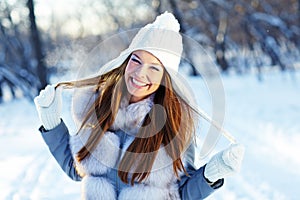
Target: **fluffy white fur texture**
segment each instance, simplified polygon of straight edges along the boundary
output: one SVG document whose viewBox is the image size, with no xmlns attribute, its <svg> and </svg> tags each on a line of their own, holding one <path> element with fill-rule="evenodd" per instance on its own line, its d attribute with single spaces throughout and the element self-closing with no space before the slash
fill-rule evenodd
<svg viewBox="0 0 300 200">
<path fill-rule="evenodd" d="M 115 200 L 116 198 L 116 194 L 114 190 L 114 186 L 105 178 L 88 176 L 85 176 L 82 181 L 82 184 L 81 188 L 82 190 L 81 195 L 81 199 L 88 200 Z"/>
<path fill-rule="evenodd" d="M 79 163 L 76 160 L 76 166 L 77 171 L 81 174 L 93 174 L 100 175 L 108 172 L 109 169 L 116 167 L 116 163 L 118 158 L 119 152 L 119 138 L 112 132 L 106 132 L 101 139 L 101 140 L 89 157 L 85 158 L 84 160 Z M 70 142 L 71 150 L 74 156 L 75 156 L 78 151 L 83 147 L 87 140 L 92 130 L 85 130 L 87 131 L 82 131 L 78 134 L 70 137 Z"/>
<path fill-rule="evenodd" d="M 72 119 L 76 127 L 76 134 L 81 126 L 82 122 L 84 119 L 88 110 L 92 105 L 95 100 L 96 96 L 97 97 L 94 90 L 94 87 L 88 87 L 84 88 L 74 89 L 71 102 L 71 111 Z"/>
<path fill-rule="evenodd" d="M 127 99 L 125 98 L 121 100 L 119 109 L 115 119 L 114 123 L 111 128 L 114 130 L 116 130 L 120 129 L 130 135 L 135 136 L 138 131 L 139 128 L 141 127 L 144 120 L 145 115 L 150 111 L 153 105 L 153 101 L 154 95 L 151 95 L 151 96 L 147 98 L 136 103 L 129 104 Z"/>
<path fill-rule="evenodd" d="M 169 185 L 173 188 L 163 187 L 165 188 L 159 187 L 154 186 L 156 185 L 150 185 L 138 184 L 140 185 L 135 185 L 132 187 L 130 187 L 123 189 L 119 195 L 119 200 L 130 200 L 134 199 L 139 200 L 180 200 L 180 197 L 178 192 L 178 188 L 176 188 L 175 184 L 173 184 Z"/>
<path fill-rule="evenodd" d="M 160 148 L 154 163 L 149 177 L 140 184 L 136 183 L 135 186 L 123 188 L 117 198 L 114 186 L 115 181 L 100 177 L 93 177 L 93 175 L 98 176 L 109 172 L 110 168 L 115 168 L 118 161 L 119 155 L 121 152 L 119 148 L 120 144 L 120 138 L 113 132 L 106 132 L 98 145 L 91 155 L 80 163 L 76 163 L 77 169 L 80 173 L 85 175 L 82 186 L 83 199 L 120 199 L 118 200 L 133 199 L 159 199 L 167 200 L 180 199 L 175 175 L 173 171 L 172 160 L 167 154 L 164 148 Z M 110 130 L 123 130 L 124 134 L 128 133 L 126 142 L 123 146 L 123 153 L 133 140 L 135 135 L 142 124 L 144 117 L 150 110 L 153 105 L 153 95 L 137 103 L 128 104 L 126 99 L 122 100 L 114 123 Z M 83 89 L 80 93 L 76 94 L 77 98 L 73 100 L 73 115 L 76 120 L 82 120 L 85 110 L 80 108 L 86 107 L 90 103 L 89 100 L 92 94 L 90 89 Z M 74 156 L 83 147 L 91 132 L 91 128 L 85 128 L 76 135 L 71 137 L 70 142 L 71 149 Z M 102 198 L 104 194 L 107 195 L 103 198 Z"/>
<path fill-rule="evenodd" d="M 176 178 L 174 175 L 173 168 L 173 164 L 172 160 L 167 154 L 164 148 L 160 148 L 160 149 L 154 163 L 150 174 L 148 178 L 144 181 L 145 183 L 150 185 L 154 185 L 158 187 L 167 187 L 169 183 L 176 182 Z"/>
</svg>

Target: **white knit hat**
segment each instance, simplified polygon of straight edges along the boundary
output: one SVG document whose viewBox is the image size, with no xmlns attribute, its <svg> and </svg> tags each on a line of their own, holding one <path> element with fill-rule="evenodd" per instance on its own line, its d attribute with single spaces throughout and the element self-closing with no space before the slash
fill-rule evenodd
<svg viewBox="0 0 300 200">
<path fill-rule="evenodd" d="M 170 13 L 166 12 L 156 17 L 158 18 L 152 23 L 148 24 L 139 30 L 137 34 L 136 34 L 128 48 L 121 52 L 121 54 L 116 58 L 107 63 L 98 71 L 102 74 L 120 66 L 125 60 L 133 51 L 140 50 L 144 50 L 149 52 L 157 58 L 158 58 L 169 73 L 171 72 L 169 71 L 178 72 L 183 46 L 182 42 L 182 38 L 179 32 L 180 26 L 176 18 Z"/>
<path fill-rule="evenodd" d="M 180 26 L 176 18 L 170 13 L 166 12 L 158 16 L 154 22 L 143 27 L 137 34 L 132 41 L 129 47 L 130 50 L 135 50 L 140 49 L 145 50 L 149 52 L 159 59 L 166 69 L 171 69 L 178 73 L 179 65 L 183 48 L 181 35 L 179 34 Z"/>
</svg>

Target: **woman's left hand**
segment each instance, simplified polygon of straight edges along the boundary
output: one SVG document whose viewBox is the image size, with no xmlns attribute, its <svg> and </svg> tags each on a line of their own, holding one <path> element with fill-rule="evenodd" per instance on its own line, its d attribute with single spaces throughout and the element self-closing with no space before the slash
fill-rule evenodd
<svg viewBox="0 0 300 200">
<path fill-rule="evenodd" d="M 205 178 L 209 180 L 211 182 L 215 182 L 220 179 L 224 178 L 235 173 L 239 172 L 242 162 L 244 155 L 245 149 L 243 145 L 239 144 L 233 144 L 228 148 L 218 153 L 212 157 L 205 167 L 204 174 Z"/>
</svg>

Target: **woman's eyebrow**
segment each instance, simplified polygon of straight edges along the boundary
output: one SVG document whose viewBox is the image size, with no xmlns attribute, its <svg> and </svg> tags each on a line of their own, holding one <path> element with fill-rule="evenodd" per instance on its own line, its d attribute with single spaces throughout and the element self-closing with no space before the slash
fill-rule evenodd
<svg viewBox="0 0 300 200">
<path fill-rule="evenodd" d="M 137 54 L 133 53 L 132 55 L 136 57 L 141 60 L 139 56 Z"/>
</svg>

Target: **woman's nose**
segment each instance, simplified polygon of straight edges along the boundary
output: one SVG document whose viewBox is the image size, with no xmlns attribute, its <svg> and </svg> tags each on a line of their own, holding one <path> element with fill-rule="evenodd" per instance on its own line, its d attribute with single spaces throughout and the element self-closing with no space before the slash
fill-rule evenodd
<svg viewBox="0 0 300 200">
<path fill-rule="evenodd" d="M 135 71 L 135 73 L 136 75 L 141 78 L 146 78 L 147 74 L 147 70 L 146 66 L 142 65 Z"/>
</svg>

